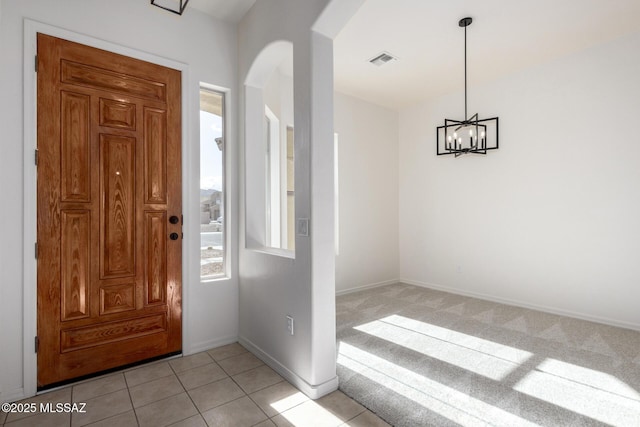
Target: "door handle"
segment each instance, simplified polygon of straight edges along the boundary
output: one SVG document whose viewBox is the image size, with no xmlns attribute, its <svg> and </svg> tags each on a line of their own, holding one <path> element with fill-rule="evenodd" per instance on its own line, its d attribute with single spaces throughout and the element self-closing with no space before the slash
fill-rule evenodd
<svg viewBox="0 0 640 427">
<path fill-rule="evenodd" d="M 179 222 L 179 218 L 176 216 L 174 215 L 169 218 L 169 222 L 172 224 L 178 224 Z"/>
<path fill-rule="evenodd" d="M 177 240 L 179 237 L 178 233 L 173 232 L 173 234 L 172 232 L 169 236 L 169 238 L 172 240 Z"/>
</svg>

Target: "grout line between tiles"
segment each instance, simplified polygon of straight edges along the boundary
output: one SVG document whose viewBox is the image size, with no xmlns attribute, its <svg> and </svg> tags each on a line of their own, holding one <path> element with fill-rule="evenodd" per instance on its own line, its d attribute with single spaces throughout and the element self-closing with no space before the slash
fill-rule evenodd
<svg viewBox="0 0 640 427">
<path fill-rule="evenodd" d="M 122 413 L 113 415 L 103 419 L 99 420 L 97 420 L 91 423 L 84 426 L 82 427 L 90 427 L 98 423 L 105 421 L 110 420 L 117 417 L 127 413 L 128 411 Z M 133 411 L 134 413 L 134 417 L 135 415 L 135 411 Z M 136 420 L 139 426 L 139 424 L 137 421 L 137 417 Z"/>
<path fill-rule="evenodd" d="M 208 426 L 208 424 L 202 413 L 198 407 L 193 400 L 189 392 L 184 385 L 177 374 L 176 375 L 176 376 L 183 387 L 187 396 L 196 410 L 207 426 Z M 219 380 L 211 382 L 201 386 L 200 387 L 210 384 L 214 382 L 220 381 L 224 379 L 224 378 Z M 207 351 L 207 353 L 212 360 L 213 358 L 208 353 Z M 216 363 L 215 360 L 212 362 Z M 172 369 L 173 371 L 173 367 L 171 367 Z M 174 424 L 178 423 L 176 422 L 177 423 L 172 423 Z M 198 388 L 200 388 L 199 387 L 195 387 Z M 175 374 L 175 369 L 174 372 Z"/>
<path fill-rule="evenodd" d="M 130 390 L 130 389 L 126 376 L 123 371 L 122 373 L 121 373 L 124 379 L 126 388 L 129 396 L 129 398 L 134 415 L 135 419 L 136 417 L 136 422 L 139 427 L 140 424 L 136 409 L 134 406 L 131 395 Z"/>
<path fill-rule="evenodd" d="M 74 386 L 70 386 L 71 389 L 70 398 L 72 405 L 74 402 L 74 392 L 75 392 L 74 388 L 75 388 Z M 71 413 L 69 419 L 69 427 L 72 427 L 73 425 L 73 418 L 75 414 L 73 413 Z"/>
<path fill-rule="evenodd" d="M 279 412 L 275 415 L 273 417 L 269 417 L 269 416 L 251 396 L 250 394 L 245 393 L 248 398 L 264 413 L 268 420 L 270 420 L 276 416 L 281 414 L 281 412 Z M 274 386 L 283 382 L 284 381 L 280 381 L 280 382 L 271 385 L 262 389 L 252 392 L 252 394 L 265 389 L 269 387 Z M 288 410 L 298 406 L 302 403 L 305 403 L 303 402 L 297 404 L 292 407 L 287 409 Z"/>
<path fill-rule="evenodd" d="M 192 400 L 191 397 L 186 389 L 186 387 L 182 383 L 177 373 L 171 364 L 169 362 L 169 366 L 178 381 L 183 389 L 183 391 L 192 402 L 197 412 L 202 416 L 202 415 L 199 410 L 195 404 Z M 172 425 L 176 424 L 189 418 L 193 416 L 194 415 L 178 420 L 170 425 Z M 181 394 L 180 392 L 179 394 L 173 395 L 166 398 L 166 399 L 177 396 L 177 395 Z M 150 404 L 155 403 L 158 401 L 150 403 Z M 165 399 L 160 399 L 163 400 Z"/>
</svg>

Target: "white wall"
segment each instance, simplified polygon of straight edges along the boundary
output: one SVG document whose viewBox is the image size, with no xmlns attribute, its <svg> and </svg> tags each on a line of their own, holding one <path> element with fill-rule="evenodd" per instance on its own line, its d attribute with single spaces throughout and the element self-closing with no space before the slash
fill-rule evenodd
<svg viewBox="0 0 640 427">
<path fill-rule="evenodd" d="M 332 40 L 323 35 L 311 32 L 311 27 L 329 1 L 325 0 L 310 0 L 303 3 L 295 0 L 260 0 L 245 16 L 239 25 L 239 74 L 242 83 L 249 77 L 246 95 L 247 118 L 241 126 L 245 149 L 242 155 L 245 160 L 243 184 L 245 203 L 254 208 L 246 212 L 241 229 L 241 241 L 248 245 L 240 248 L 240 341 L 311 397 L 318 397 L 337 388 L 335 365 L 335 281 L 333 225 L 333 105 Z M 252 68 L 254 61 L 267 45 L 282 40 L 293 42 L 294 80 L 295 160 L 296 218 L 310 218 L 310 236 L 296 236 L 294 259 L 266 251 L 258 246 L 264 241 L 260 224 L 265 212 L 255 209 L 263 202 L 254 199 L 261 193 L 256 189 L 264 182 L 257 151 L 252 148 L 262 136 L 260 107 L 262 100 L 259 88 L 253 84 L 257 68 Z M 292 315 L 295 322 L 295 336 L 290 336 L 286 328 L 286 315 Z"/>
<path fill-rule="evenodd" d="M 400 277 L 407 282 L 441 287 L 457 292 L 489 297 L 640 329 L 640 261 L 640 192 L 637 187 L 640 180 L 640 139 L 635 124 L 640 116 L 640 34 L 635 34 L 541 65 L 481 87 L 469 87 L 469 111 L 484 117 L 500 116 L 500 148 L 484 157 L 471 155 L 458 158 L 435 156 L 435 128 L 446 118 L 460 119 L 463 111 L 462 92 L 400 111 Z"/>
<path fill-rule="evenodd" d="M 273 73 L 265 88 L 264 95 L 264 101 L 281 122 L 281 130 L 282 138 L 286 138 L 286 127 L 294 125 L 293 96 L 293 78 L 283 73 L 278 67 Z"/>
<path fill-rule="evenodd" d="M 237 39 L 235 26 L 214 19 L 189 8 L 182 17 L 168 13 L 145 2 L 85 0 L 81 2 L 70 0 L 49 1 L 45 0 L 1 0 L 2 15 L 0 22 L 0 156 L 0 197 L 4 205 L 0 227 L 1 242 L 0 275 L 2 294 L 0 301 L 0 341 L 2 345 L 0 356 L 0 401 L 23 397 L 25 389 L 34 391 L 35 384 L 23 384 L 23 360 L 28 360 L 28 355 L 23 355 L 23 290 L 35 288 L 35 283 L 23 283 L 23 250 L 29 254 L 30 248 L 23 248 L 23 233 L 32 219 L 23 217 L 23 181 L 24 171 L 23 148 L 23 20 L 27 18 L 146 53 L 188 64 L 187 87 L 183 87 L 183 96 L 188 99 L 185 126 L 188 134 L 187 150 L 183 152 L 183 180 L 189 189 L 184 195 L 183 211 L 185 219 L 184 259 L 192 261 L 184 266 L 184 307 L 183 319 L 185 333 L 183 351 L 188 353 L 235 340 L 237 336 L 238 300 L 237 281 L 237 240 L 231 239 L 231 279 L 204 284 L 199 283 L 199 157 L 199 116 L 198 87 L 200 81 L 231 89 L 228 98 L 228 163 L 230 191 L 227 205 L 230 209 L 230 236 L 237 236 L 237 222 L 232 219 L 237 216 L 237 181 L 233 173 L 237 155 L 236 135 Z"/>
<path fill-rule="evenodd" d="M 381 283 L 394 283 L 399 279 L 398 204 L 398 111 L 376 105 L 336 92 L 334 107 L 335 131 L 338 135 L 339 205 L 339 254 L 336 258 L 336 289 L 338 293 Z"/>
</svg>

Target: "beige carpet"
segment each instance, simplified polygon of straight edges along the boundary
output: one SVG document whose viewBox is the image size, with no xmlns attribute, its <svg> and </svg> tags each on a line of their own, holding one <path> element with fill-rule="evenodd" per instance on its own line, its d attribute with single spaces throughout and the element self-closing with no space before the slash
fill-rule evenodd
<svg viewBox="0 0 640 427">
<path fill-rule="evenodd" d="M 395 284 L 337 297 L 338 372 L 341 390 L 394 426 L 553 426 L 640 426 L 640 332 L 530 310 L 403 284 Z"/>
</svg>

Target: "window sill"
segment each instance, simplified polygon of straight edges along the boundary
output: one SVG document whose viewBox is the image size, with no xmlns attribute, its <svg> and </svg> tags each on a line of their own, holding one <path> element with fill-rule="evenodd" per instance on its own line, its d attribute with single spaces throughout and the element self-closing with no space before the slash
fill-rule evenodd
<svg viewBox="0 0 640 427">
<path fill-rule="evenodd" d="M 295 259 L 295 250 L 284 249 L 269 247 L 257 247 L 253 248 L 246 248 L 249 250 L 259 253 L 276 256 L 284 258 Z"/>
<path fill-rule="evenodd" d="M 213 282 L 217 282 L 229 280 L 231 276 L 225 275 L 220 275 L 218 276 L 214 276 L 200 277 L 200 283 L 203 284 L 208 284 Z"/>
</svg>

